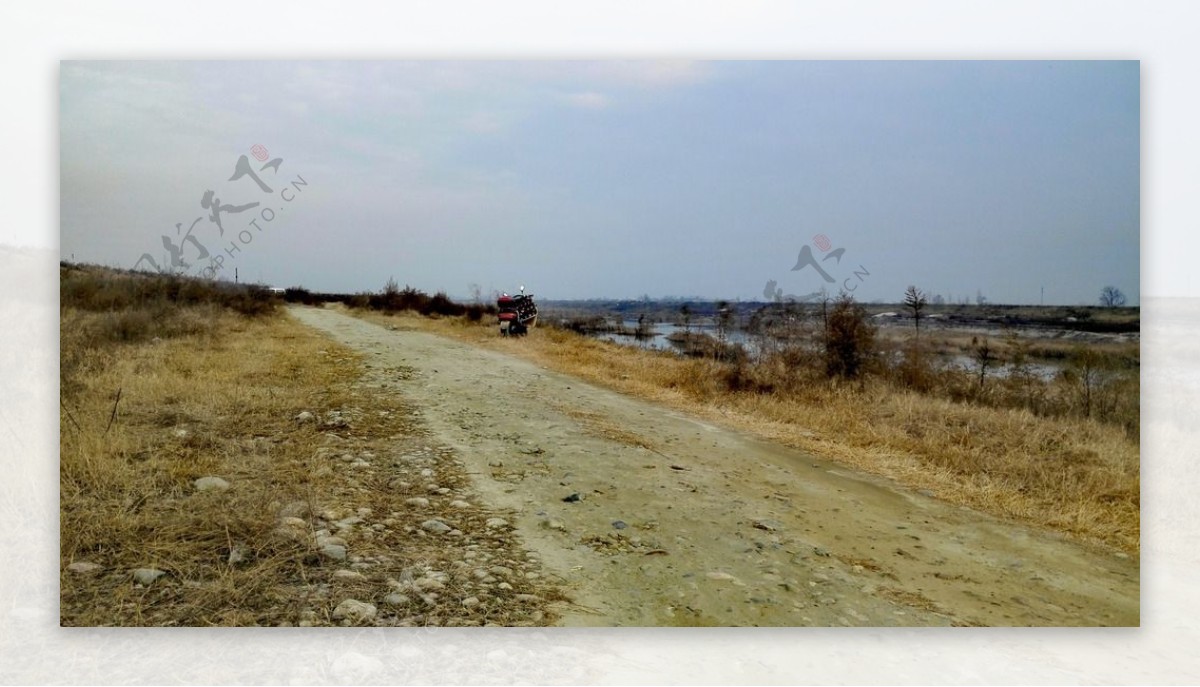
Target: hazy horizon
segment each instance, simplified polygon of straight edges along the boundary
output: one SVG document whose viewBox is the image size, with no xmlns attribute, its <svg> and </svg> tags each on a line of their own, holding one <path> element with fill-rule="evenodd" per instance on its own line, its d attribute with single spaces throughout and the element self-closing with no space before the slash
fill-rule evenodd
<svg viewBox="0 0 1200 687">
<path fill-rule="evenodd" d="M 548 300 L 688 297 L 763 301 L 769 281 L 781 296 L 852 287 L 860 301 L 898 302 L 909 283 L 957 302 L 980 293 L 992 303 L 1031 304 L 1054 304 L 1095 304 L 1104 285 L 1118 286 L 1134 306 L 1140 303 L 1140 83 L 1138 62 L 697 62 L 661 61 L 231 62 L 62 62 L 60 77 L 60 257 L 120 267 L 171 262 L 170 250 L 196 274 L 224 255 L 219 277 L 278 285 L 348 293 L 379 290 L 387 280 L 463 298 L 476 283 L 485 293 L 524 286 Z M 806 246 L 809 265 L 793 271 Z M 210 219 L 215 204 L 224 230 Z"/>
</svg>

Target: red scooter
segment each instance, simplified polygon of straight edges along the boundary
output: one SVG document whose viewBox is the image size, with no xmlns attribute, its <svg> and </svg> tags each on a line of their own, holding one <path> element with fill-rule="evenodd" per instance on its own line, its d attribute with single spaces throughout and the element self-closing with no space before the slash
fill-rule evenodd
<svg viewBox="0 0 1200 687">
<path fill-rule="evenodd" d="M 525 294 L 523 286 L 519 295 L 511 296 L 504 292 L 497 300 L 499 325 L 501 336 L 520 336 L 526 334 L 529 328 L 535 326 L 538 313 L 532 294 Z"/>
</svg>

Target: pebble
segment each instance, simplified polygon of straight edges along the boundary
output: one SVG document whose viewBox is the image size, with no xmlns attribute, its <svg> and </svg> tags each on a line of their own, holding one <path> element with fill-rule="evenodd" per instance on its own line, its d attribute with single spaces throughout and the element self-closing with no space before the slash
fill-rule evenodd
<svg viewBox="0 0 1200 687">
<path fill-rule="evenodd" d="M 347 556 L 347 551 L 345 546 L 334 544 L 329 544 L 321 547 L 320 553 L 325 556 L 337 560 L 345 560 Z"/>
<path fill-rule="evenodd" d="M 469 502 L 461 500 L 454 500 L 449 503 L 449 507 L 461 509 L 471 508 L 471 504 Z"/>
<path fill-rule="evenodd" d="M 195 489 L 200 492 L 207 491 L 222 491 L 227 490 L 230 486 L 229 482 L 219 477 L 211 476 L 207 476 L 198 479 L 193 482 Z"/>
<path fill-rule="evenodd" d="M 784 526 L 779 521 L 771 519 L 758 519 L 753 522 L 753 527 L 770 532 L 779 531 Z"/>
<path fill-rule="evenodd" d="M 274 530 L 274 534 L 279 538 L 296 542 L 303 542 L 307 540 L 307 535 L 302 528 L 294 526 L 281 525 Z"/>
<path fill-rule="evenodd" d="M 80 561 L 69 564 L 67 569 L 71 572 L 79 574 L 89 574 L 94 573 L 102 569 L 102 566 L 98 564 L 84 561 Z"/>
<path fill-rule="evenodd" d="M 462 604 L 465 608 L 474 608 L 480 604 L 480 600 L 476 597 L 473 596 L 463 599 Z"/>
<path fill-rule="evenodd" d="M 333 578 L 346 581 L 351 581 L 356 582 L 361 581 L 365 581 L 365 576 L 361 573 L 351 570 L 338 570 L 333 573 Z"/>
<path fill-rule="evenodd" d="M 415 581 L 414 584 L 417 588 L 424 590 L 437 589 L 444 589 L 444 583 L 439 579 L 432 577 L 424 577 Z"/>
<path fill-rule="evenodd" d="M 411 600 L 405 595 L 397 593 L 391 593 L 384 597 L 384 603 L 394 606 L 400 606 L 409 604 Z"/>
<path fill-rule="evenodd" d="M 332 545 L 346 547 L 347 543 L 345 539 L 339 536 L 325 535 L 319 535 L 317 538 L 317 542 L 318 546 L 323 547 L 328 545 Z"/>
<path fill-rule="evenodd" d="M 422 529 L 435 533 L 445 533 L 450 531 L 453 529 L 440 520 L 433 519 L 425 521 L 421 525 Z"/>
<path fill-rule="evenodd" d="M 374 619 L 377 613 L 377 609 L 374 605 L 353 599 L 346 599 L 339 604 L 334 610 L 332 616 L 336 620 L 348 620 L 352 622 L 360 622 Z"/>
<path fill-rule="evenodd" d="M 428 507 L 430 503 L 429 499 L 422 497 L 414 497 L 406 499 L 405 503 L 410 506 L 424 508 Z"/>
<path fill-rule="evenodd" d="M 539 596 L 531 594 L 517 594 L 513 597 L 516 601 L 523 602 L 536 602 L 541 600 Z"/>
<path fill-rule="evenodd" d="M 307 411 L 302 411 L 294 418 L 297 422 L 304 423 L 313 421 L 315 418 L 311 412 Z"/>
<path fill-rule="evenodd" d="M 323 427 L 328 428 L 344 428 L 349 426 L 349 421 L 341 415 L 340 411 L 331 411 L 325 415 L 323 422 Z"/>
<path fill-rule="evenodd" d="M 486 521 L 485 525 L 490 529 L 505 528 L 509 526 L 509 523 L 505 520 L 501 518 L 491 518 Z"/>
<path fill-rule="evenodd" d="M 281 507 L 278 514 L 282 520 L 287 519 L 294 519 L 298 520 L 303 524 L 302 518 L 310 514 L 311 509 L 308 503 L 303 501 L 293 501 Z"/>
<path fill-rule="evenodd" d="M 132 571 L 132 575 L 136 581 L 144 585 L 151 584 L 166 574 L 165 571 L 152 568 L 139 568 Z"/>
<path fill-rule="evenodd" d="M 565 502 L 571 503 L 580 501 L 583 497 L 577 492 L 575 492 L 561 499 Z"/>
<path fill-rule="evenodd" d="M 713 571 L 706 574 L 709 579 L 721 581 L 732 581 L 737 579 L 736 577 L 728 573 L 717 571 Z"/>
<path fill-rule="evenodd" d="M 621 520 L 616 520 L 611 523 L 614 529 L 620 530 L 624 529 L 628 527 L 627 523 Z"/>
</svg>

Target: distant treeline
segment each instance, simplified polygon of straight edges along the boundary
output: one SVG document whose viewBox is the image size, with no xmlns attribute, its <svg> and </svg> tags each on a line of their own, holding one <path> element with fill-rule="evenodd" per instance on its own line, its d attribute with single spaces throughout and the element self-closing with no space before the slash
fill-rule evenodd
<svg viewBox="0 0 1200 687">
<path fill-rule="evenodd" d="M 350 308 L 375 310 L 387 313 L 410 311 L 423 315 L 464 316 L 473 321 L 480 321 L 485 314 L 496 314 L 497 306 L 474 303 L 465 305 L 454 301 L 443 292 L 430 295 L 407 285 L 401 290 L 394 280 L 389 280 L 382 291 L 377 293 L 337 294 L 313 292 L 301 287 L 292 287 L 285 290 L 284 301 L 309 305 L 319 305 L 332 302 L 341 303 Z"/>
<path fill-rule="evenodd" d="M 494 305 L 457 303 L 441 292 L 430 295 L 407 285 L 402 289 L 391 279 L 380 292 L 349 294 L 314 292 L 299 286 L 285 289 L 282 294 L 261 284 L 240 284 L 175 274 L 128 270 L 64 262 L 60 263 L 60 307 L 93 312 L 121 313 L 126 317 L 135 310 L 147 320 L 162 319 L 173 307 L 214 306 L 231 310 L 243 315 L 254 316 L 272 314 L 282 302 L 310 305 L 341 303 L 350 308 L 378 310 L 387 313 L 410 311 L 425 315 L 464 316 L 473 321 L 481 320 L 484 315 L 497 313 Z M 139 327 L 139 333 L 148 337 L 159 334 L 151 327 Z M 131 331 L 117 338 L 141 338 Z"/>
<path fill-rule="evenodd" d="M 1004 304 L 929 304 L 922 316 L 941 315 L 941 323 L 962 326 L 987 325 L 1022 327 L 1046 327 L 1096 333 L 1130 333 L 1140 331 L 1140 307 L 1131 307 L 1002 305 Z M 682 324 L 685 317 L 696 323 L 716 320 L 723 308 L 728 308 L 732 315 L 735 328 L 743 328 L 753 316 L 778 310 L 787 304 L 760 301 L 680 300 L 593 300 L 546 300 L 541 303 L 544 313 L 549 317 L 571 320 L 611 317 L 631 321 L 643 315 L 649 322 Z M 872 303 L 860 304 L 868 315 L 891 311 L 897 312 L 899 317 L 907 317 L 903 304 Z M 809 301 L 800 305 L 809 308 L 820 308 L 821 303 Z"/>
</svg>

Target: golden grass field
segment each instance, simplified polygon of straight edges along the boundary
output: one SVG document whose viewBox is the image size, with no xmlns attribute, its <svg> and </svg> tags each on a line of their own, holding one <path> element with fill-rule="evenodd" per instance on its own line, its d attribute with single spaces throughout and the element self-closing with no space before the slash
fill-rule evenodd
<svg viewBox="0 0 1200 687">
<path fill-rule="evenodd" d="M 276 535 L 277 510 L 290 502 L 318 503 L 317 495 L 332 488 L 331 473 L 307 462 L 319 444 L 319 435 L 293 433 L 292 418 L 304 409 L 337 407 L 345 401 L 345 388 L 356 373 L 355 360 L 344 352 L 317 357 L 329 344 L 280 319 L 252 320 L 216 309 L 181 314 L 197 320 L 196 333 L 107 351 L 90 351 L 82 365 L 78 389 L 63 401 L 61 446 L 61 532 L 63 625 L 241 625 L 279 622 L 287 617 L 287 605 L 278 603 L 287 586 L 303 577 L 308 550 Z M 156 568 L 196 585 L 129 585 L 128 569 Z M 64 349 L 73 345 L 71 333 L 83 331 L 108 314 L 66 311 L 62 319 Z M 237 486 L 222 493 L 192 493 L 192 480 L 216 474 Z M 120 572 L 81 581 L 65 568 L 79 559 Z M 235 548 L 250 560 L 248 566 L 228 563 Z"/>
</svg>

